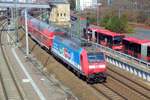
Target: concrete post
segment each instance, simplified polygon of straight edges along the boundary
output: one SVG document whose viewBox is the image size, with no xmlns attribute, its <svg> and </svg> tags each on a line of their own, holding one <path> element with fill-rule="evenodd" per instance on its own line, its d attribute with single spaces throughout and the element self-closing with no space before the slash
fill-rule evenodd
<svg viewBox="0 0 150 100">
<path fill-rule="evenodd" d="M 26 39 L 26 53 L 27 57 L 29 54 L 29 50 L 28 37 L 28 26 L 27 19 L 28 21 L 27 14 L 27 7 L 25 10 L 25 27 Z"/>
</svg>

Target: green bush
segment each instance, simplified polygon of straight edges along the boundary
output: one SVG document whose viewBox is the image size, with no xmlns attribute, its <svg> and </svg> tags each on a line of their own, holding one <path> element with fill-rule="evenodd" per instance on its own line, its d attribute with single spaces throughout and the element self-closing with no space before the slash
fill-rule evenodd
<svg viewBox="0 0 150 100">
<path fill-rule="evenodd" d="M 126 15 L 122 15 L 120 18 L 117 16 L 108 16 L 108 15 L 104 17 L 101 22 L 101 25 L 105 27 L 105 28 L 115 32 L 123 33 L 127 33 L 132 31 L 133 33 L 133 29 L 130 27 L 129 27 L 128 23 L 128 19 Z"/>
<path fill-rule="evenodd" d="M 133 26 L 128 25 L 125 32 L 128 33 L 133 33 L 135 30 L 131 27 Z"/>
<path fill-rule="evenodd" d="M 101 23 L 100 24 L 105 27 L 106 27 L 107 24 L 110 18 L 109 16 L 105 16 L 101 21 Z"/>
</svg>

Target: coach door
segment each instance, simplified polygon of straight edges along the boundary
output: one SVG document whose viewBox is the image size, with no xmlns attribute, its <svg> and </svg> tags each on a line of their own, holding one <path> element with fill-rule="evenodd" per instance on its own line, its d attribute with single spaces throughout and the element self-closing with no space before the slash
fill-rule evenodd
<svg viewBox="0 0 150 100">
<path fill-rule="evenodd" d="M 134 44 L 134 55 L 132 56 L 139 58 L 140 59 L 142 55 L 141 56 L 141 51 L 142 45 L 140 44 Z"/>
<path fill-rule="evenodd" d="M 97 32 L 95 32 L 95 42 L 99 44 L 100 40 L 99 42 L 99 33 Z"/>
<path fill-rule="evenodd" d="M 144 59 L 148 57 L 150 57 L 150 46 L 149 45 L 150 43 L 145 43 L 147 44 L 142 44 L 141 47 L 141 51 L 142 59 Z"/>
<path fill-rule="evenodd" d="M 147 45 L 146 44 L 142 44 L 141 47 L 141 51 L 142 59 L 144 59 L 147 55 Z"/>
<path fill-rule="evenodd" d="M 148 46 L 148 49 L 147 56 L 150 57 L 150 46 Z"/>
<path fill-rule="evenodd" d="M 150 45 L 148 46 L 147 55 L 147 61 L 149 61 L 150 63 Z"/>
<path fill-rule="evenodd" d="M 88 29 L 87 33 L 87 37 L 88 41 L 91 41 L 92 39 L 92 30 Z"/>
<path fill-rule="evenodd" d="M 95 37 L 96 33 L 93 29 L 92 34 L 92 41 L 95 42 L 96 42 L 96 35 Z"/>
</svg>

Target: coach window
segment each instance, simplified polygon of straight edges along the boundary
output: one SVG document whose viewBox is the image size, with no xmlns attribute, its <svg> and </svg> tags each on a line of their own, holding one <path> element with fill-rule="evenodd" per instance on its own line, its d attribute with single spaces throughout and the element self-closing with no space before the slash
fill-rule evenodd
<svg viewBox="0 0 150 100">
<path fill-rule="evenodd" d="M 129 42 L 129 50 L 134 51 L 134 47 L 135 48 L 133 43 Z"/>
<path fill-rule="evenodd" d="M 104 41 L 105 38 L 104 35 L 103 35 L 99 33 L 99 39 L 100 41 Z"/>
<path fill-rule="evenodd" d="M 108 40 L 105 40 L 109 45 L 113 45 L 112 42 L 112 37 L 111 36 L 107 36 L 107 38 L 106 39 Z"/>
<path fill-rule="evenodd" d="M 139 44 L 135 44 L 135 48 L 134 49 L 135 53 L 141 53 L 141 45 Z"/>
<path fill-rule="evenodd" d="M 123 44 L 125 45 L 125 49 L 127 49 L 128 50 L 130 46 L 130 42 L 129 42 L 125 40 L 123 40 Z"/>
<path fill-rule="evenodd" d="M 142 53 L 141 52 L 141 44 L 136 44 L 134 50 L 135 48 L 134 52 L 135 50 L 134 55 L 136 57 L 138 57 L 138 54 Z"/>
<path fill-rule="evenodd" d="M 102 39 L 102 35 L 100 33 L 99 35 L 99 41 L 103 40 Z"/>
<path fill-rule="evenodd" d="M 99 41 L 98 37 L 98 33 L 96 31 L 95 34 L 95 40 L 96 38 L 95 42 L 98 42 L 100 42 L 96 40 L 98 39 Z"/>
<path fill-rule="evenodd" d="M 113 39 L 113 44 L 116 45 L 121 44 L 122 40 L 122 37 L 120 36 L 115 36 Z"/>
</svg>

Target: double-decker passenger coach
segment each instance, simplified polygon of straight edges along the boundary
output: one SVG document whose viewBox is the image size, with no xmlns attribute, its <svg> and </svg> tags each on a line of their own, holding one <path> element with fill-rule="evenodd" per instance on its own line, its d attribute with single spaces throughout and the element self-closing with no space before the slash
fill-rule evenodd
<svg viewBox="0 0 150 100">
<path fill-rule="evenodd" d="M 29 35 L 37 42 L 43 47 L 47 47 L 45 48 L 50 49 L 52 45 L 54 35 L 59 34 L 64 34 L 64 30 L 59 28 L 60 27 L 53 26 L 55 25 L 50 25 L 37 19 L 32 17 L 33 16 L 28 15 L 27 20 L 28 18 L 27 23 L 28 23 Z M 24 28 L 24 26 L 25 20 L 23 15 L 20 19 L 20 22 Z"/>
</svg>

